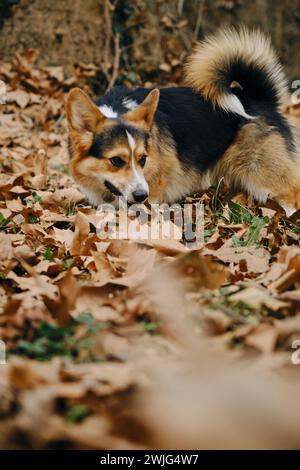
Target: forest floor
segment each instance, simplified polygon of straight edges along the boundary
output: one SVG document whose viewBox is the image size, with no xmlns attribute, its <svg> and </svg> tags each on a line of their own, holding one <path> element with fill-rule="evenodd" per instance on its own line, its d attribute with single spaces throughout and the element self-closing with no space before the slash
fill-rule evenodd
<svg viewBox="0 0 300 470">
<path fill-rule="evenodd" d="M 73 77 L 65 79 L 61 67 L 35 69 L 33 50 L 0 67 L 1 78 L 8 85 L 0 119 L 0 337 L 6 346 L 6 364 L 0 365 L 0 448 L 136 449 L 141 448 L 277 448 L 300 447 L 300 412 L 297 399 L 300 374 L 300 358 L 292 343 L 300 338 L 300 229 L 297 214 L 288 219 L 283 209 L 271 200 L 263 207 L 251 204 L 241 195 L 228 203 L 220 190 L 210 190 L 186 201 L 204 203 L 204 242 L 196 249 L 189 249 L 181 240 L 118 240 L 98 237 L 96 210 L 87 204 L 68 173 L 67 128 L 64 107 L 64 93 L 74 85 L 86 86 L 87 80 L 97 72 L 95 67 L 78 65 Z M 300 106 L 287 105 L 287 116 L 300 127 Z"/>
</svg>

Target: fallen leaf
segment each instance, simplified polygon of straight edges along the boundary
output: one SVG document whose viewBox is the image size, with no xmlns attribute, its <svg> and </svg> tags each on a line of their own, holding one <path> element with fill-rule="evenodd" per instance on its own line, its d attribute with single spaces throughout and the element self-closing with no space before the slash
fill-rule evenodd
<svg viewBox="0 0 300 470">
<path fill-rule="evenodd" d="M 245 340 L 245 344 L 253 347 L 265 354 L 270 353 L 274 350 L 278 336 L 278 332 L 277 328 L 271 325 L 267 324 L 261 324 L 252 332 L 246 336 Z"/>
</svg>

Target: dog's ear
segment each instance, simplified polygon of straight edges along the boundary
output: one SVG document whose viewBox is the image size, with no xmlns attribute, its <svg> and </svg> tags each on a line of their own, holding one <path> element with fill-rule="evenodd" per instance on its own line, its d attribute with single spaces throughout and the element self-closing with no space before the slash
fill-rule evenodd
<svg viewBox="0 0 300 470">
<path fill-rule="evenodd" d="M 144 129 L 148 131 L 150 130 L 152 126 L 155 113 L 158 105 L 159 99 L 160 94 L 159 89 L 153 89 L 147 96 L 143 102 L 134 109 L 127 112 L 122 118 L 140 126 Z"/>
<path fill-rule="evenodd" d="M 85 92 L 78 88 L 74 88 L 69 93 L 66 100 L 66 110 L 71 136 L 74 142 L 83 149 L 88 147 L 92 143 L 94 132 L 95 134 L 97 128 L 105 119 L 105 117 Z"/>
</svg>

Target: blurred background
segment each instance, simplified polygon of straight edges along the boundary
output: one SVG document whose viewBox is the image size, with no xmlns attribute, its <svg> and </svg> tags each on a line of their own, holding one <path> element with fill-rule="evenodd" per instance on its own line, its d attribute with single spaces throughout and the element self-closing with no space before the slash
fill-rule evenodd
<svg viewBox="0 0 300 470">
<path fill-rule="evenodd" d="M 103 92 L 109 86 L 124 82 L 132 86 L 147 82 L 163 84 L 181 82 L 181 64 L 195 41 L 220 26 L 241 23 L 251 26 L 257 26 L 271 35 L 274 44 L 285 66 L 290 82 L 300 76 L 299 63 L 300 21 L 300 0 L 137 0 L 0 0 L 0 48 L 3 61 L 10 61 L 16 53 L 28 48 L 34 48 L 38 50 L 37 66 L 63 65 L 66 76 L 71 75 L 75 63 L 95 64 L 99 66 L 99 73 L 91 75 L 90 85 L 95 94 Z"/>
</svg>

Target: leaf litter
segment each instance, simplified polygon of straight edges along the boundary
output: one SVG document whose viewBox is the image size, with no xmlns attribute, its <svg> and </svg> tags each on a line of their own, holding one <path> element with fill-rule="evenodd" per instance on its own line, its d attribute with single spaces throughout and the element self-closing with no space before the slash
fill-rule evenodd
<svg viewBox="0 0 300 470">
<path fill-rule="evenodd" d="M 97 211 L 89 206 L 68 173 L 67 129 L 63 97 L 70 87 L 77 85 L 88 90 L 89 74 L 97 74 L 97 66 L 90 72 L 78 63 L 73 77 L 65 79 L 62 67 L 35 68 L 36 51 L 31 50 L 17 55 L 13 63 L 0 65 L 0 75 L 7 85 L 7 100 L 0 117 L 0 338 L 6 344 L 7 364 L 1 365 L 0 384 L 0 448 L 138 449 L 143 448 L 286 448 L 299 447 L 300 425 L 297 391 L 300 369 L 291 362 L 293 341 L 300 338 L 300 282 L 299 213 L 287 218 L 283 209 L 271 200 L 263 208 L 253 204 L 242 195 L 226 203 L 226 189 L 209 190 L 186 200 L 205 203 L 205 241 L 197 248 L 189 249 L 182 240 L 117 240 L 109 236 L 104 240 L 97 235 Z M 286 112 L 300 128 L 300 107 L 287 102 Z"/>
</svg>

